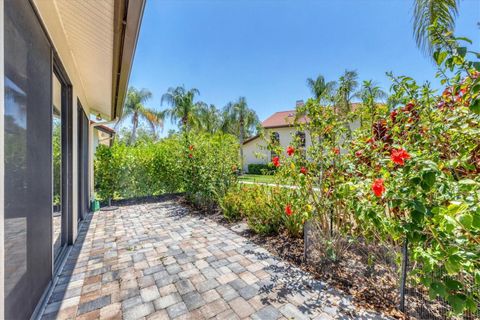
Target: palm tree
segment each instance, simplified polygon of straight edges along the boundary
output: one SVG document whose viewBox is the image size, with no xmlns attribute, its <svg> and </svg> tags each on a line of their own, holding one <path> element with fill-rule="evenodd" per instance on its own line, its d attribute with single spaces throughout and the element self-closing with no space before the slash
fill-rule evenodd
<svg viewBox="0 0 480 320">
<path fill-rule="evenodd" d="M 194 102 L 196 96 L 200 95 L 199 89 L 193 88 L 187 91 L 184 86 L 179 86 L 175 88 L 172 87 L 167 90 L 167 93 L 163 94 L 161 98 L 161 104 L 166 103 L 172 107 L 164 111 L 165 115 L 170 117 L 171 121 L 178 121 L 178 124 L 181 130 L 189 131 L 191 128 L 196 126 L 199 120 L 198 119 L 199 109 L 205 106 L 205 103 L 201 102 Z"/>
<path fill-rule="evenodd" d="M 136 133 L 141 120 L 145 121 L 149 125 L 151 130 L 154 135 L 156 134 L 156 127 L 159 126 L 163 127 L 163 117 L 161 113 L 158 113 L 154 110 L 145 106 L 145 103 L 152 97 L 152 93 L 146 89 L 139 90 L 131 86 L 128 90 L 126 99 L 124 112 L 122 116 L 115 126 L 117 127 L 128 118 L 132 118 L 132 132 L 129 140 L 129 144 L 135 143 L 136 139 Z"/>
<path fill-rule="evenodd" d="M 451 31 L 454 29 L 455 23 L 455 19 L 458 14 L 458 8 L 459 0 L 415 0 L 413 15 L 413 31 L 416 42 L 419 48 L 431 54 L 435 48 L 433 42 L 435 39 L 434 35 L 430 32 L 429 28 L 435 21 L 442 29 Z"/>
<path fill-rule="evenodd" d="M 307 79 L 307 84 L 311 91 L 315 99 L 320 102 L 324 98 L 332 93 L 336 85 L 335 81 L 326 82 L 324 77 L 322 75 L 318 75 L 317 79 L 313 81 L 312 77 Z"/>
<path fill-rule="evenodd" d="M 367 80 L 363 82 L 362 87 L 357 96 L 362 99 L 363 106 L 368 108 L 370 113 L 372 125 L 372 127 L 376 116 L 377 106 L 378 108 L 377 102 L 383 101 L 387 98 L 387 94 L 375 83 L 371 80 Z M 362 126 L 363 119 L 361 115 L 360 121 Z"/>
<path fill-rule="evenodd" d="M 233 131 L 231 133 L 236 135 L 238 138 L 240 146 L 240 160 L 241 168 L 243 168 L 243 149 L 242 147 L 246 137 L 254 132 L 259 122 L 256 112 L 248 107 L 245 97 L 240 97 L 236 102 L 231 102 L 226 105 L 224 109 L 224 114 L 227 120 L 226 127 Z"/>
<path fill-rule="evenodd" d="M 336 105 L 341 113 L 345 115 L 351 112 L 351 100 L 356 96 L 356 92 L 358 85 L 358 75 L 356 71 L 352 70 L 345 70 L 344 74 L 339 78 L 339 83 L 338 88 L 335 95 L 335 99 Z"/>
<path fill-rule="evenodd" d="M 211 103 L 208 107 L 206 104 L 199 108 L 198 117 L 198 129 L 205 131 L 209 133 L 215 133 L 219 129 L 221 125 L 221 121 L 220 114 L 219 110 Z"/>
</svg>

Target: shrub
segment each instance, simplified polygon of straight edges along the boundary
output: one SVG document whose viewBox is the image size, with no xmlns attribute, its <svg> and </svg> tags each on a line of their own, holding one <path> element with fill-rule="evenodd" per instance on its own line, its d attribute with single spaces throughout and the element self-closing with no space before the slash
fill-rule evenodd
<svg viewBox="0 0 480 320">
<path fill-rule="evenodd" d="M 249 164 L 248 167 L 248 173 L 251 174 L 263 175 L 272 173 L 275 171 L 275 167 L 270 164 L 265 164 L 259 163 L 257 164 Z"/>
<path fill-rule="evenodd" d="M 116 143 L 111 147 L 99 146 L 95 156 L 95 186 L 99 197 L 103 200 L 110 198 L 130 198 L 162 194 L 168 192 L 186 192 L 188 198 L 196 204 L 201 205 L 211 205 L 221 196 L 236 179 L 233 173 L 237 166 L 238 156 L 238 144 L 233 136 L 220 134 L 213 135 L 205 134 L 191 135 L 187 146 L 185 137 L 180 135 L 174 135 L 156 142 L 147 141 L 128 146 L 122 143 Z M 190 146 L 194 146 L 192 151 Z"/>
</svg>

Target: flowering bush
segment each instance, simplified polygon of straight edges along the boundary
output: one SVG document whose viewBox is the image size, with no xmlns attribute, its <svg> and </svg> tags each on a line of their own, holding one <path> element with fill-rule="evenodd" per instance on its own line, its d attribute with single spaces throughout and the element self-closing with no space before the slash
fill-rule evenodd
<svg viewBox="0 0 480 320">
<path fill-rule="evenodd" d="M 293 235 L 300 235 L 306 217 L 315 218 L 324 237 L 343 235 L 347 237 L 360 237 L 396 247 L 408 243 L 409 258 L 415 266 L 409 278 L 429 288 L 432 299 L 439 296 L 447 300 L 456 314 L 467 310 L 475 312 L 479 305 L 480 267 L 480 93 L 480 63 L 467 61 L 467 49 L 458 45 L 459 40 L 446 33 L 439 41 L 443 41 L 435 56 L 445 89 L 439 96 L 427 85 L 419 85 L 409 77 L 394 77 L 391 73 L 393 100 L 398 102 L 396 107 L 385 113 L 362 108 L 346 112 L 333 107 L 320 106 L 317 100 L 311 99 L 296 112 L 309 118 L 307 123 L 298 124 L 298 129 L 310 132 L 312 145 L 307 148 L 306 158 L 298 151 L 295 142 L 284 151 L 275 145 L 270 146 L 278 156 L 271 161 L 277 168 L 277 183 L 297 186 L 285 192 L 284 207 L 284 223 Z M 350 125 L 359 119 L 371 119 L 355 129 Z"/>
</svg>

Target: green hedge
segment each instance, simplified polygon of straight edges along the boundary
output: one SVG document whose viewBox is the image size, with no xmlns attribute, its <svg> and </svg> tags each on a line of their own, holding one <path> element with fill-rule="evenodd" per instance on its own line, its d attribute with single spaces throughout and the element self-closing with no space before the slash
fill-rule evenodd
<svg viewBox="0 0 480 320">
<path fill-rule="evenodd" d="M 233 171 L 238 166 L 238 144 L 235 138 L 229 135 L 219 134 L 212 135 L 206 134 L 197 134 L 189 136 L 175 135 L 154 143 L 140 143 L 133 146 L 128 146 L 124 144 L 115 144 L 110 148 L 102 145 L 96 150 L 95 169 L 95 186 L 98 197 L 102 200 L 132 198 L 176 192 L 186 192 L 189 198 L 201 204 L 205 204 L 216 199 L 217 195 L 222 195 L 235 178 Z"/>
<path fill-rule="evenodd" d="M 269 164 L 264 164 L 258 163 L 260 164 L 249 164 L 248 167 L 248 172 L 249 174 L 253 174 L 262 175 L 271 173 L 275 171 L 275 167 Z"/>
</svg>

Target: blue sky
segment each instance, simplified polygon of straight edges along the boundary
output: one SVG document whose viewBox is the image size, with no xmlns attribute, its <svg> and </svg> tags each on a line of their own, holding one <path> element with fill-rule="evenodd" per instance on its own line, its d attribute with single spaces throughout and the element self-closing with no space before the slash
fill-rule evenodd
<svg viewBox="0 0 480 320">
<path fill-rule="evenodd" d="M 416 47 L 412 34 L 412 0 L 250 0 L 148 0 L 145 11 L 130 82 L 133 87 L 149 89 L 154 95 L 148 106 L 160 110 L 166 108 L 160 105 L 161 95 L 170 87 L 184 84 L 188 88 L 194 87 L 200 90 L 202 101 L 221 107 L 240 96 L 245 96 L 250 107 L 255 109 L 261 121 L 276 111 L 293 109 L 296 100 L 311 97 L 305 79 L 321 74 L 328 80 L 336 80 L 346 68 L 357 70 L 360 80 L 373 79 L 388 92 L 390 84 L 384 72 L 391 71 L 399 75 L 408 75 L 420 81 L 430 81 L 435 84 L 435 65 Z M 456 35 L 468 37 L 474 41 L 473 50 L 480 51 L 480 28 L 476 25 L 480 20 L 480 0 L 462 0 L 460 4 L 460 14 L 457 20 Z M 163 134 L 175 126 L 167 121 Z"/>
</svg>

